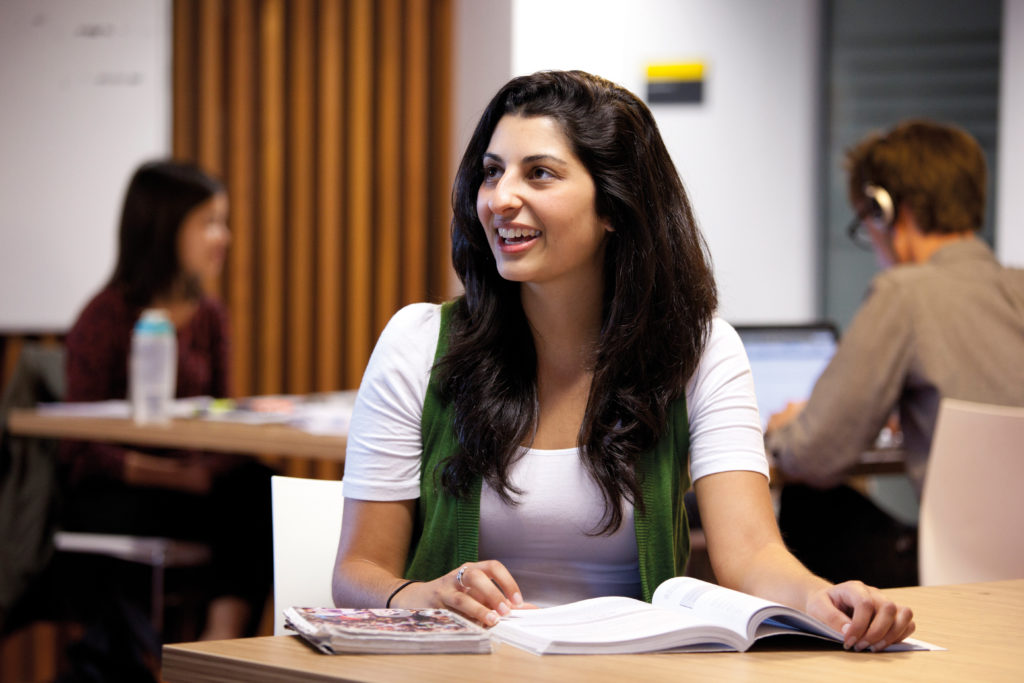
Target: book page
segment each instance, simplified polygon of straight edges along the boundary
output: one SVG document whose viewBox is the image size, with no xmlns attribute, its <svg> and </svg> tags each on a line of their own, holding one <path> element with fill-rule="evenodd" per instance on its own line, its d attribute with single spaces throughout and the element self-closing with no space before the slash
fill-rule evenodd
<svg viewBox="0 0 1024 683">
<path fill-rule="evenodd" d="M 797 633 L 842 642 L 843 638 L 841 634 L 813 617 L 793 608 L 689 577 L 675 577 L 662 583 L 654 593 L 652 603 L 660 607 L 697 615 L 699 619 L 721 625 L 744 634 L 749 633 L 749 640 L 776 634 Z M 944 648 L 916 639 L 908 638 L 901 642 L 890 646 L 886 651 L 939 650 Z"/>
<path fill-rule="evenodd" d="M 730 634 L 720 627 L 709 625 L 696 614 L 662 609 L 635 599 L 620 597 L 603 597 L 580 601 L 560 606 L 534 610 L 515 610 L 491 630 L 495 636 L 516 643 L 528 642 L 539 649 L 546 643 L 565 643 L 603 645 L 648 642 L 652 650 L 657 648 L 655 643 L 662 643 L 661 648 L 677 646 L 686 642 L 726 642 L 734 647 L 744 638 L 745 630 Z"/>
<path fill-rule="evenodd" d="M 783 611 L 796 612 L 790 608 L 753 596 L 689 577 L 675 577 L 662 583 L 656 590 L 651 603 L 661 607 L 695 615 L 700 620 L 719 625 L 742 634 L 746 639 L 751 619 L 762 609 L 776 607 Z"/>
<path fill-rule="evenodd" d="M 769 616 L 791 617 L 795 623 L 800 615 L 809 626 L 816 620 L 786 606 L 687 577 L 678 577 L 664 582 L 655 593 L 653 605 L 626 597 L 600 597 L 544 609 L 514 610 L 491 629 L 491 637 L 539 654 L 633 653 L 663 651 L 695 651 L 746 650 L 752 643 L 754 629 L 750 626 Z M 775 633 L 794 633 L 793 628 L 768 619 L 761 627 L 757 636 Z"/>
</svg>

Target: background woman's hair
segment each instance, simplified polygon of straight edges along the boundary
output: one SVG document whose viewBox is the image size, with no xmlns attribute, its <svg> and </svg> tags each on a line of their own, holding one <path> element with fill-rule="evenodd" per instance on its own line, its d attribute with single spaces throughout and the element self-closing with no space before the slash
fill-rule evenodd
<svg viewBox="0 0 1024 683">
<path fill-rule="evenodd" d="M 682 397 L 704 349 L 717 299 L 709 256 L 677 172 L 648 108 L 632 93 L 604 79 L 580 71 L 539 73 L 510 80 L 491 100 L 475 129 L 457 172 L 453 192 L 452 250 L 454 267 L 466 290 L 458 302 L 451 327 L 450 348 L 438 367 L 443 398 L 452 402 L 460 451 L 442 466 L 441 483 L 450 494 L 465 495 L 474 476 L 481 476 L 509 503 L 517 492 L 509 483 L 509 469 L 537 423 L 535 348 L 519 297 L 519 284 L 501 279 L 475 208 L 483 173 L 483 157 L 498 122 L 506 115 L 551 117 L 560 125 L 572 149 L 594 179 L 596 212 L 612 225 L 605 254 L 602 328 L 595 356 L 594 377 L 577 444 L 583 449 L 585 466 L 602 490 L 607 508 L 598 533 L 610 533 L 622 524 L 621 500 L 643 506 L 635 465 L 639 456 L 654 446 L 664 431 L 670 402 Z"/>
<path fill-rule="evenodd" d="M 977 141 L 967 132 L 957 127 L 921 119 L 902 122 L 886 133 L 870 135 L 846 152 L 850 204 L 857 207 L 865 201 L 863 190 L 867 183 L 885 188 L 897 204 L 904 204 L 910 208 L 921 230 L 926 233 L 951 233 L 981 230 L 984 221 L 987 170 L 984 153 Z"/>
<path fill-rule="evenodd" d="M 138 306 L 148 306 L 155 296 L 168 293 L 182 275 L 177 238 L 183 222 L 189 212 L 215 195 L 225 191 L 224 184 L 192 163 L 162 160 L 145 163 L 136 170 L 127 188 L 120 222 L 118 258 L 109 284 L 122 287 L 129 303 Z M 185 282 L 189 296 L 199 296 L 199 283 L 189 277 Z"/>
</svg>

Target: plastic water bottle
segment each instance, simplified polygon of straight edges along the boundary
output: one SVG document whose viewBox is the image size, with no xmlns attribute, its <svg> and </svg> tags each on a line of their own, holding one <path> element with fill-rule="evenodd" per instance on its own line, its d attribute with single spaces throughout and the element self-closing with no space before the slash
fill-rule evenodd
<svg viewBox="0 0 1024 683">
<path fill-rule="evenodd" d="M 130 361 L 130 395 L 134 420 L 138 424 L 165 423 L 170 421 L 176 386 L 177 368 L 177 348 L 176 331 L 164 309 L 145 309 L 133 330 Z"/>
</svg>

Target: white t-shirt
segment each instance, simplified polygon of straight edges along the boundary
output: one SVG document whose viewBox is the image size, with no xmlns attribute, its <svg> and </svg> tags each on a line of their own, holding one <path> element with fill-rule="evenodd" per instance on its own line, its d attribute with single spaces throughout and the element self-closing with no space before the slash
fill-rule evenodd
<svg viewBox="0 0 1024 683">
<path fill-rule="evenodd" d="M 605 506 L 598 485 L 588 476 L 575 448 L 556 450 L 529 449 L 510 469 L 511 483 L 525 491 L 514 506 L 505 505 L 485 483 L 481 495 L 479 558 L 501 560 L 515 576 L 526 600 L 539 605 L 555 604 L 600 595 L 639 595 L 639 575 L 632 506 L 623 503 L 623 524 L 610 536 L 588 535 L 600 525 Z M 440 328 L 440 305 L 415 303 L 397 312 L 384 330 L 372 354 L 359 389 L 349 431 L 345 468 L 345 497 L 377 501 L 418 499 L 422 449 L 420 420 Z M 739 337 L 727 322 L 715 318 L 704 354 L 686 388 L 691 450 L 689 462 L 691 480 L 721 471 L 748 470 L 769 474 L 749 363 Z"/>
</svg>

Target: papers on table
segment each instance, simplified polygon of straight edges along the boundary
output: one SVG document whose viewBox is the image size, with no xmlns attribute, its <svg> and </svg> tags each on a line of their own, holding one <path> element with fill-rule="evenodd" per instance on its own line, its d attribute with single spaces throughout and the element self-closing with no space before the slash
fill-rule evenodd
<svg viewBox="0 0 1024 683">
<path fill-rule="evenodd" d="M 347 434 L 356 392 L 346 391 L 307 395 L 256 396 L 238 400 L 216 399 L 206 396 L 175 399 L 172 413 L 174 418 L 183 419 L 187 418 L 247 424 L 286 424 L 311 434 L 343 436 Z M 131 404 L 124 399 L 93 402 L 40 403 L 37 408 L 40 414 L 69 417 L 131 418 Z"/>
<path fill-rule="evenodd" d="M 62 403 L 42 403 L 37 406 L 38 413 L 46 415 L 68 417 L 90 417 L 127 418 L 131 416 L 129 403 L 125 400 L 107 400 L 109 401 Z"/>
</svg>

